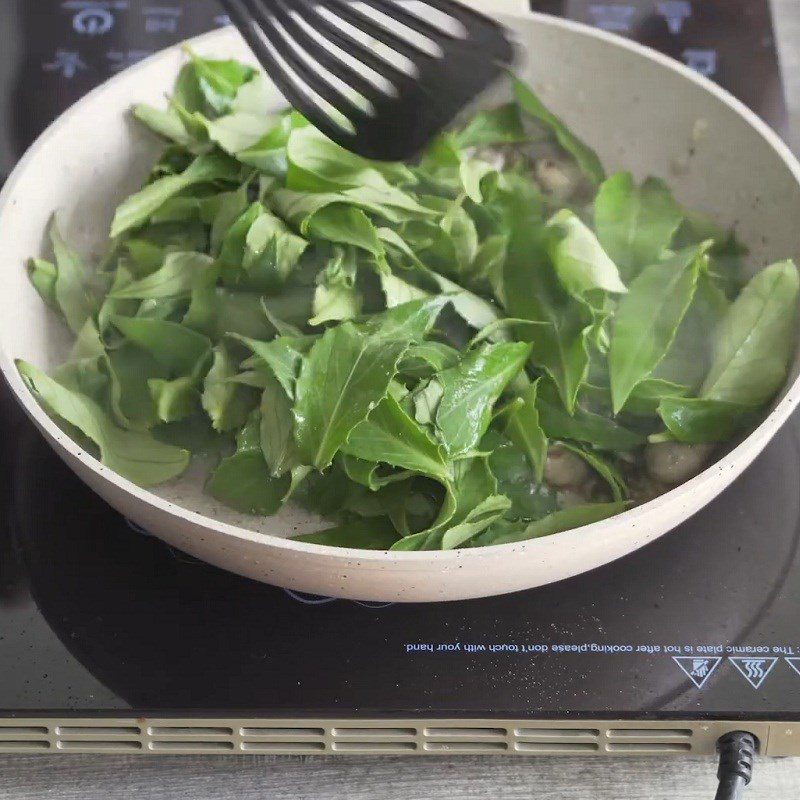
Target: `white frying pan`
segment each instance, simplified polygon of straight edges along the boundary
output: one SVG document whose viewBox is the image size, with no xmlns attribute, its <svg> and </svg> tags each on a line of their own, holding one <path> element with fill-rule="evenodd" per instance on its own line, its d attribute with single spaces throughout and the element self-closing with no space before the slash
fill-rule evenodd
<svg viewBox="0 0 800 800">
<path fill-rule="evenodd" d="M 52 125 L 22 160 L 0 195 L 0 368 L 20 403 L 57 452 L 82 479 L 116 509 L 173 546 L 217 566 L 262 581 L 309 592 L 362 600 L 427 601 L 473 598 L 534 587 L 587 571 L 631 552 L 671 530 L 715 497 L 754 460 L 800 400 L 799 364 L 795 362 L 788 387 L 766 421 L 719 462 L 688 483 L 651 502 L 610 520 L 531 542 L 452 552 L 389 553 L 336 549 L 292 542 L 285 537 L 314 529 L 321 522 L 295 509 L 270 519 L 256 519 L 227 510 L 203 494 L 200 468 L 176 485 L 150 493 L 118 477 L 73 443 L 41 410 L 16 373 L 12 359 L 21 357 L 47 369 L 57 364 L 69 348 L 68 335 L 29 284 L 23 266 L 26 257 L 39 253 L 51 213 L 58 208 L 64 238 L 87 254 L 100 253 L 114 207 L 139 186 L 161 145 L 133 124 L 126 112 L 135 101 L 162 104 L 184 58 L 174 47 L 125 72 L 93 92 Z M 772 131 L 723 90 L 657 53 L 594 29 L 525 11 L 523 0 L 484 0 L 483 7 L 514 29 L 530 56 L 523 74 L 549 106 L 598 150 L 608 168 L 666 176 L 681 202 L 710 213 L 723 225 L 734 224 L 751 251 L 753 270 L 779 258 L 800 257 L 800 165 Z M 198 38 L 191 45 L 199 54 L 254 60 L 236 32 L 229 28 Z"/>
</svg>

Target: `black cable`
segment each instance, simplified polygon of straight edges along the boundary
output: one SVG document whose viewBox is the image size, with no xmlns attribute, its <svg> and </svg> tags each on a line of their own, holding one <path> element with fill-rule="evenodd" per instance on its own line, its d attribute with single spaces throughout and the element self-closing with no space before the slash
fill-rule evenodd
<svg viewBox="0 0 800 800">
<path fill-rule="evenodd" d="M 719 787 L 716 794 L 715 800 L 739 800 L 751 779 L 756 749 L 756 740 L 752 734 L 740 730 L 723 735 L 718 742 L 718 748 L 720 756 L 718 771 Z"/>
</svg>

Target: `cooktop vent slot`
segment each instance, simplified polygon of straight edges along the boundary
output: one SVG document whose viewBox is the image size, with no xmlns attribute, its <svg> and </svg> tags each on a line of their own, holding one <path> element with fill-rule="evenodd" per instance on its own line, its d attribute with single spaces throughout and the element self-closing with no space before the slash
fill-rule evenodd
<svg viewBox="0 0 800 800">
<path fill-rule="evenodd" d="M 508 750 L 508 743 L 504 741 L 472 741 L 466 739 L 462 740 L 438 741 L 426 741 L 424 744 L 424 750 L 431 753 L 437 753 L 457 755 L 460 754 L 497 754 Z"/>
</svg>

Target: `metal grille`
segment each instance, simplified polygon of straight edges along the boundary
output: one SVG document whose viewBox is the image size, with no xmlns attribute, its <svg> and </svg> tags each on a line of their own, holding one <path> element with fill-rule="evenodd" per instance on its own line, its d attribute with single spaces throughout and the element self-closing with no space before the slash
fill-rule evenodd
<svg viewBox="0 0 800 800">
<path fill-rule="evenodd" d="M 503 754 L 532 755 L 629 755 L 714 754 L 716 739 L 725 732 L 739 728 L 742 724 L 724 722 L 694 723 L 654 722 L 634 724 L 609 721 L 570 723 L 552 721 L 376 720 L 320 720 L 186 719 L 40 720 L 0 719 L 0 753 L 219 754 L 245 753 L 249 754 L 346 755 L 408 755 Z M 748 729 L 760 738 L 762 752 L 766 752 L 770 729 L 769 723 L 748 724 Z M 790 736 L 794 728 L 781 724 L 780 734 Z"/>
</svg>

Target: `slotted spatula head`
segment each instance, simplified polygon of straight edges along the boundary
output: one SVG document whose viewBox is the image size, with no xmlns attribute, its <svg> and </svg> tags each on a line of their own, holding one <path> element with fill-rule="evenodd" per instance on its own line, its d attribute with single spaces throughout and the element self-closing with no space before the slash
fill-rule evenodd
<svg viewBox="0 0 800 800">
<path fill-rule="evenodd" d="M 319 129 L 346 149 L 375 160 L 401 160 L 414 156 L 472 100 L 513 63 L 515 52 L 503 26 L 450 0 L 221 0 L 233 21 L 286 99 Z"/>
</svg>

